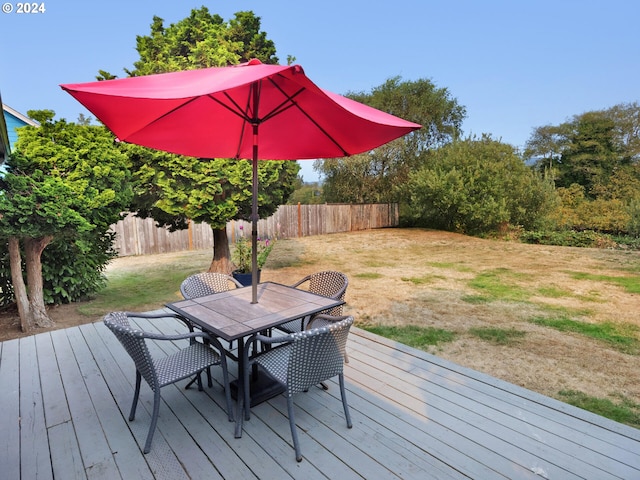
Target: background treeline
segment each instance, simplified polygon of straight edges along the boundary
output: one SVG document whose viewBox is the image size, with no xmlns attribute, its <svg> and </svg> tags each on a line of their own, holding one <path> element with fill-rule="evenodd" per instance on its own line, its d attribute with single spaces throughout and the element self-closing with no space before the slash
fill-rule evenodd
<svg viewBox="0 0 640 480">
<path fill-rule="evenodd" d="M 344 202 L 397 201 L 401 203 L 401 220 L 404 225 L 442 229 L 474 235 L 508 234 L 526 241 L 585 246 L 638 246 L 640 231 L 640 109 L 639 103 L 620 104 L 605 110 L 582 113 L 562 124 L 536 127 L 523 150 L 495 139 L 489 134 L 462 139 L 460 126 L 464 111 L 445 89 L 437 89 L 427 81 L 403 82 L 395 79 L 368 95 L 353 95 L 360 100 L 377 105 L 394 105 L 400 97 L 418 105 L 415 110 L 408 108 L 400 114 L 424 125 L 423 137 L 419 139 L 404 138 L 374 152 L 354 158 L 321 161 L 314 165 L 324 178 L 321 194 L 312 196 L 326 202 Z M 421 105 L 431 105 L 427 111 Z"/>
</svg>

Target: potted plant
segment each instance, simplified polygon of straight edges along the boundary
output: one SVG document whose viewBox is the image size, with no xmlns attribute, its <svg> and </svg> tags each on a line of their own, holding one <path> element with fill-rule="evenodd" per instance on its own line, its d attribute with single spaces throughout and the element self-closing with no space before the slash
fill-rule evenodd
<svg viewBox="0 0 640 480">
<path fill-rule="evenodd" d="M 232 273 L 234 277 L 241 283 L 246 286 L 251 285 L 252 275 L 252 247 L 250 238 L 243 236 L 238 239 L 232 254 L 232 261 L 235 265 L 235 269 Z M 262 239 L 258 238 L 257 245 L 258 282 L 260 280 L 260 273 L 275 243 L 269 239 Z"/>
</svg>

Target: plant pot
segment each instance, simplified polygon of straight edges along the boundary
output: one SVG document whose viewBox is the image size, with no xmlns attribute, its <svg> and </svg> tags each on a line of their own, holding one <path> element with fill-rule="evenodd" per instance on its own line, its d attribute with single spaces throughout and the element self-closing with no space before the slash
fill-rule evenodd
<svg viewBox="0 0 640 480">
<path fill-rule="evenodd" d="M 239 281 L 242 285 L 246 286 L 250 286 L 252 283 L 252 274 L 251 272 L 247 273 L 237 272 L 239 271 L 235 271 L 231 273 L 235 279 Z M 257 273 L 258 280 L 257 278 L 259 284 L 260 281 L 260 276 L 261 270 L 258 270 L 258 275 Z"/>
</svg>

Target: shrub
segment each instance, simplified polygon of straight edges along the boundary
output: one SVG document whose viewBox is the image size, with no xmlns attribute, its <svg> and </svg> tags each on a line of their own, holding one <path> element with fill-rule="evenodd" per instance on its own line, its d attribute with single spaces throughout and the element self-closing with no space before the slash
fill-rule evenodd
<svg viewBox="0 0 640 480">
<path fill-rule="evenodd" d="M 515 152 L 512 146 L 494 140 L 484 135 L 481 140 L 469 139 L 452 143 L 440 148 L 432 153 L 422 168 L 410 174 L 405 190 L 411 209 L 409 216 L 416 225 L 477 235 L 496 231 L 508 225 L 521 226 L 528 229 L 537 228 L 546 224 L 548 212 L 555 207 L 556 196 L 551 185 L 528 167 Z"/>
</svg>

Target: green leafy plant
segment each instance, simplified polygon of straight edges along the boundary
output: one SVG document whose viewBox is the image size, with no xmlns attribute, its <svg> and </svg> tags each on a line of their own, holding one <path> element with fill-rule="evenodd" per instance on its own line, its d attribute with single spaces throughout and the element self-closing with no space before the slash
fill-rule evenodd
<svg viewBox="0 0 640 480">
<path fill-rule="evenodd" d="M 252 247 L 251 240 L 247 237 L 243 236 L 236 242 L 232 257 L 232 261 L 236 267 L 236 272 L 241 273 L 252 273 Z M 257 238 L 257 265 L 259 270 L 262 269 L 275 244 L 275 240 Z"/>
</svg>

